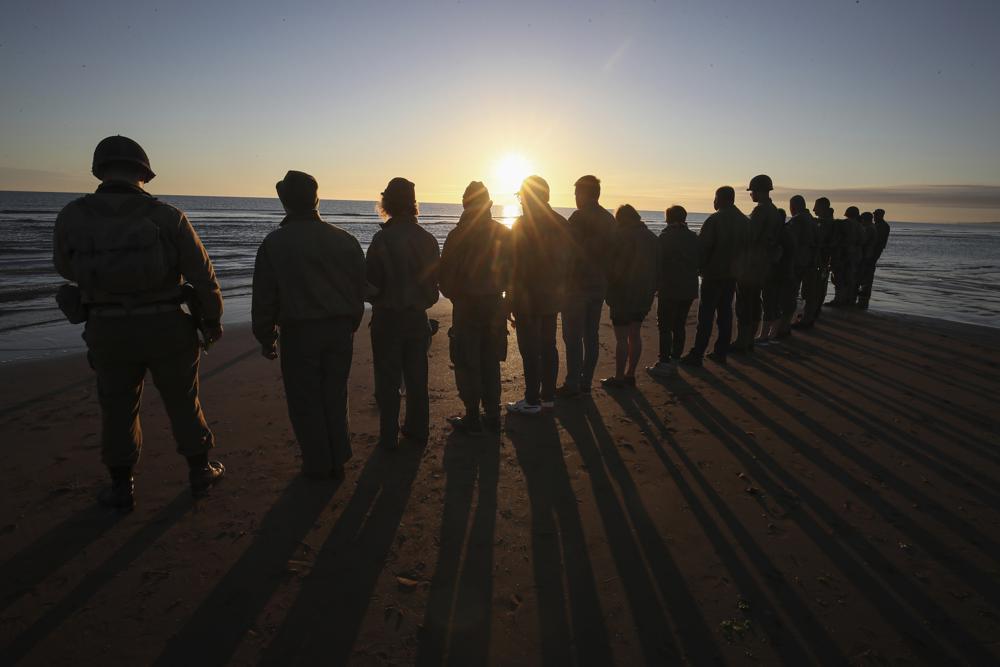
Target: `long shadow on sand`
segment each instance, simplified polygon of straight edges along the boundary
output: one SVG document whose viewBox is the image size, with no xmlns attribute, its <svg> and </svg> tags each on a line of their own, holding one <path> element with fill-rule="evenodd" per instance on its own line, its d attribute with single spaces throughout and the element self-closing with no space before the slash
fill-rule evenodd
<svg viewBox="0 0 1000 667">
<path fill-rule="evenodd" d="M 593 664 L 611 664 L 613 659 L 575 494 L 571 485 L 556 424 L 550 417 L 508 420 L 507 433 L 526 479 L 531 515 L 532 560 L 539 613 L 542 663 L 546 665 Z"/>
<path fill-rule="evenodd" d="M 347 664 L 378 579 L 383 570 L 411 492 L 424 449 L 404 441 L 396 452 L 376 448 L 364 466 L 354 492 L 316 557 L 311 572 L 303 581 L 298 595 L 276 635 L 264 651 L 262 662 L 269 664 Z"/>
<path fill-rule="evenodd" d="M 207 664 L 224 664 L 228 662 L 278 586 L 285 581 L 287 561 L 292 557 L 333 496 L 339 485 L 333 481 L 312 481 L 299 477 L 291 482 L 262 520 L 256 538 L 179 631 L 168 643 L 156 663 L 160 665 L 179 665 L 195 661 Z"/>
<path fill-rule="evenodd" d="M 13 664 L 22 658 L 40 642 L 84 605 L 110 581 L 134 562 L 193 506 L 188 492 L 183 492 L 159 511 L 130 537 L 103 563 L 85 576 L 81 582 L 58 603 L 49 609 L 6 648 L 0 658 L 0 664 Z"/>
<path fill-rule="evenodd" d="M 566 406 L 559 406 L 558 420 L 572 438 L 586 467 L 611 552 L 632 611 L 632 617 L 646 664 L 678 664 L 688 661 L 698 665 L 721 661 L 720 652 L 697 603 L 685 583 L 685 579 L 644 504 L 638 489 L 593 400 L 587 397 Z M 621 500 L 615 490 L 615 484 L 620 489 Z"/>
<path fill-rule="evenodd" d="M 431 581 L 416 661 L 417 665 L 482 665 L 488 662 L 491 633 L 494 531 L 496 522 L 500 440 L 495 436 L 473 438 L 452 432 L 444 449 L 444 468 L 447 475 L 437 563 Z"/>
<path fill-rule="evenodd" d="M 610 394 L 627 416 L 639 427 L 684 498 L 685 502 L 726 568 L 743 599 L 752 601 L 752 607 L 746 613 L 763 632 L 784 664 L 797 665 L 818 663 L 832 665 L 844 664 L 847 660 L 824 626 L 809 609 L 793 588 L 787 584 L 778 568 L 752 536 L 742 521 L 731 509 L 680 445 L 673 432 L 656 413 L 642 394 L 635 391 L 621 391 Z M 758 583 L 758 579 L 766 584 L 767 590 L 794 625 L 790 632 L 783 624 L 768 596 Z M 713 517 L 687 478 L 692 479 L 722 523 Z M 679 468 L 661 444 L 665 442 L 684 468 Z M 735 539 L 735 545 L 722 531 L 723 524 Z M 748 564 L 758 573 L 755 577 Z M 746 556 L 737 552 L 737 545 Z"/>
<path fill-rule="evenodd" d="M 684 396 L 679 404 L 730 452 L 767 495 L 783 505 L 785 519 L 792 521 L 841 571 L 844 575 L 911 647 L 915 654 L 936 664 L 955 662 L 953 651 L 974 664 L 990 664 L 993 659 L 979 640 L 955 622 L 953 618 L 906 576 L 863 536 L 848 524 L 838 519 L 838 513 L 813 491 L 810 485 L 786 470 L 742 428 L 731 420 L 683 379 L 679 377 L 664 384 Z M 826 525 L 821 524 L 798 506 L 803 501 Z M 789 444 L 797 449 L 812 449 L 792 435 Z M 655 412 L 643 397 L 641 404 L 644 412 L 653 419 Z M 930 634 L 925 619 L 938 631 Z M 945 646 L 945 642 L 952 644 L 951 651 Z"/>
</svg>

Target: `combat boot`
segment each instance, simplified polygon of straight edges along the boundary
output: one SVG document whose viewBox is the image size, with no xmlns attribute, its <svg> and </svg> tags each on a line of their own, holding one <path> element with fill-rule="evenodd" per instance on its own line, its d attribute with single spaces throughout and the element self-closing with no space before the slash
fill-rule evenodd
<svg viewBox="0 0 1000 667">
<path fill-rule="evenodd" d="M 208 493 L 209 489 L 224 477 L 225 469 L 221 462 L 213 461 L 207 461 L 202 465 L 191 465 L 189 473 L 189 479 L 192 496 L 196 498 L 204 497 Z"/>
<path fill-rule="evenodd" d="M 111 469 L 112 484 L 101 491 L 98 496 L 98 502 L 102 506 L 128 512 L 132 511 L 135 505 L 134 496 L 134 483 L 130 468 Z"/>
</svg>

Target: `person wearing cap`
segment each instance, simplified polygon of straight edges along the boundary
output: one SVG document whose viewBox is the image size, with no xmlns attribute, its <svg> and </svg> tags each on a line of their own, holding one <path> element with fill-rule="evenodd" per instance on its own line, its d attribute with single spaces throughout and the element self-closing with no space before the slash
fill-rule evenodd
<svg viewBox="0 0 1000 667">
<path fill-rule="evenodd" d="M 566 374 L 564 384 L 557 389 L 556 396 L 570 398 L 579 394 L 590 392 L 599 354 L 599 334 L 601 317 L 607 289 L 607 258 L 609 245 L 615 229 L 615 217 L 600 204 L 601 182 L 595 175 L 584 175 L 575 182 L 575 196 L 577 208 L 568 219 L 569 236 L 572 240 L 573 257 L 567 284 L 567 291 L 562 310 L 562 335 L 566 352 Z"/>
<path fill-rule="evenodd" d="M 463 211 L 454 229 L 449 232 L 442 250 L 438 274 L 441 293 L 453 302 L 452 326 L 449 332 L 449 350 L 459 394 L 465 408 L 464 416 L 448 419 L 457 430 L 472 435 L 482 434 L 484 427 L 492 433 L 500 434 L 501 361 L 506 360 L 507 346 L 506 312 L 502 303 L 509 273 L 510 230 L 491 216 L 492 203 L 488 190 L 482 182 L 474 181 L 467 187 L 463 196 Z"/>
<path fill-rule="evenodd" d="M 345 462 L 351 458 L 347 384 L 353 356 L 353 337 L 362 320 L 367 286 L 364 254 L 355 236 L 320 218 L 317 180 L 302 171 L 289 171 L 275 187 L 286 214 L 277 228 L 268 234 L 258 249 L 254 268 L 252 298 L 252 329 L 266 359 L 280 359 L 289 418 L 301 451 L 303 475 L 312 478 L 343 478 Z"/>
<path fill-rule="evenodd" d="M 379 445 L 387 449 L 396 449 L 399 439 L 400 385 L 402 379 L 406 386 L 406 413 L 401 431 L 403 438 L 415 444 L 425 445 L 429 436 L 428 354 L 431 330 L 426 311 L 439 300 L 437 272 L 440 252 L 437 239 L 418 224 L 418 207 L 413 183 L 404 178 L 392 178 L 381 195 L 377 210 L 385 220 L 370 242 L 366 262 L 367 279 L 375 291 L 369 298 L 372 303 L 371 336 L 373 355 L 376 399 L 380 414 Z"/>
<path fill-rule="evenodd" d="M 656 235 L 643 222 L 640 215 L 633 206 L 626 204 L 618 208 L 615 215 L 616 229 L 611 241 L 608 274 L 607 302 L 616 340 L 615 375 L 601 380 L 602 387 L 617 388 L 636 385 L 635 373 L 642 351 L 641 326 L 651 307 L 656 294 L 660 264 L 660 250 Z"/>
<path fill-rule="evenodd" d="M 510 414 L 536 415 L 553 408 L 559 362 L 556 340 L 557 318 L 564 301 L 566 284 L 572 259 L 570 238 L 566 220 L 549 206 L 549 185 L 541 176 L 533 175 L 524 180 L 519 192 L 523 212 L 512 225 L 511 234 L 512 263 L 507 302 L 514 324 L 519 352 L 522 358 L 525 380 L 524 398 L 506 405 Z"/>
<path fill-rule="evenodd" d="M 815 201 L 813 209 L 814 217 L 810 216 L 813 242 L 813 253 L 812 260 L 806 267 L 802 274 L 801 295 L 804 302 L 801 319 L 790 326 L 794 329 L 811 329 L 819 317 L 821 308 L 826 295 L 829 278 L 831 229 L 833 212 L 828 198 L 822 197 Z"/>
<path fill-rule="evenodd" d="M 675 368 L 674 364 L 680 361 L 685 346 L 687 318 L 693 301 L 698 296 L 699 244 L 698 235 L 687 227 L 687 210 L 679 205 L 673 205 L 665 211 L 666 226 L 658 236 L 659 256 L 659 267 L 657 291 L 658 361 L 646 369 L 650 374 L 664 376 L 673 374 Z"/>
<path fill-rule="evenodd" d="M 126 511 L 135 508 L 133 470 L 139 460 L 143 437 L 138 411 L 147 370 L 163 400 L 179 453 L 187 458 L 191 493 L 202 497 L 225 473 L 221 463 L 207 459 L 215 440 L 201 409 L 198 373 L 201 348 L 197 331 L 200 324 L 208 345 L 222 337 L 222 296 L 212 263 L 200 239 L 183 212 L 151 196 L 142 186 L 156 177 L 145 152 L 133 139 L 114 135 L 101 141 L 95 149 L 91 173 L 102 181 L 95 193 L 72 201 L 61 210 L 55 222 L 53 257 L 55 268 L 64 278 L 77 284 L 86 321 L 84 337 L 88 348 L 88 359 L 97 376 L 98 395 L 102 416 L 102 461 L 110 471 L 111 483 L 97 498 L 102 505 Z M 184 283 L 193 286 L 204 322 L 198 323 L 181 309 Z"/>
<path fill-rule="evenodd" d="M 735 204 L 735 190 L 730 186 L 722 186 L 716 190 L 713 204 L 715 212 L 706 219 L 699 232 L 699 269 L 701 280 L 696 334 L 694 346 L 679 362 L 686 366 L 701 367 L 711 337 L 714 320 L 719 328 L 713 351 L 708 356 L 713 362 L 727 364 L 732 334 L 733 302 L 737 287 L 737 278 L 746 262 L 749 243 L 750 224 L 748 218 Z"/>
<path fill-rule="evenodd" d="M 807 207 L 804 197 L 800 195 L 795 195 L 789 199 L 789 208 L 791 216 L 784 226 L 785 235 L 790 238 L 789 245 L 791 253 L 789 260 L 790 274 L 784 284 L 780 286 L 781 316 L 777 328 L 776 337 L 780 339 L 790 335 L 792 322 L 797 306 L 797 299 L 801 289 L 811 281 L 815 281 L 815 276 L 810 271 L 815 269 L 816 257 L 816 222 Z"/>
<path fill-rule="evenodd" d="M 736 340 L 730 350 L 737 353 L 748 353 L 753 351 L 755 337 L 760 326 L 762 315 L 762 292 L 772 273 L 772 267 L 782 259 L 781 231 L 783 223 L 770 197 L 773 186 L 772 179 L 762 173 L 752 178 L 747 189 L 756 205 L 750 216 L 748 246 L 737 283 L 736 310 L 738 329 Z"/>
<path fill-rule="evenodd" d="M 874 224 L 874 217 L 872 212 L 863 212 L 859 219 L 862 231 L 861 242 L 862 257 L 859 263 L 857 306 L 862 309 L 868 309 L 872 288 L 872 282 L 874 275 L 879 243 L 878 232 Z"/>
</svg>

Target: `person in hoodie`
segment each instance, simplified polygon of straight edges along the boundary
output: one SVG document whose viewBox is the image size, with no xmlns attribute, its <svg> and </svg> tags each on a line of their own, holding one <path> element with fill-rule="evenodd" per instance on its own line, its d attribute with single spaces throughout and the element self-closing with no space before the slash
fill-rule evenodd
<svg viewBox="0 0 1000 667">
<path fill-rule="evenodd" d="M 780 297 L 781 317 L 777 327 L 776 338 L 781 339 L 791 335 L 791 325 L 797 306 L 797 298 L 804 283 L 815 280 L 815 276 L 809 270 L 815 268 L 816 256 L 816 222 L 808 210 L 804 197 L 800 195 L 794 195 L 789 202 L 791 217 L 785 224 L 785 233 L 790 239 L 791 257 L 791 276 L 781 287 Z"/>
<path fill-rule="evenodd" d="M 715 363 L 726 364 L 732 333 L 733 303 L 737 288 L 737 278 L 743 270 L 749 246 L 750 227 L 749 218 L 735 206 L 735 190 L 729 186 L 722 186 L 716 191 L 714 201 L 715 212 L 702 224 L 699 234 L 699 261 L 701 280 L 696 336 L 694 346 L 680 362 L 685 366 L 701 367 L 711 336 L 714 319 L 717 323 L 718 333 L 713 352 L 708 355 Z"/>
<path fill-rule="evenodd" d="M 597 177 L 587 174 L 575 182 L 575 196 L 577 208 L 568 219 L 569 234 L 574 242 L 574 252 L 562 314 L 562 332 L 566 353 L 566 375 L 564 384 L 557 389 L 556 396 L 569 398 L 590 391 L 599 353 L 599 333 L 601 316 L 607 287 L 606 270 L 607 249 L 615 227 L 614 216 L 600 205 L 601 183 Z"/>
<path fill-rule="evenodd" d="M 69 202 L 56 217 L 53 241 L 53 262 L 58 273 L 76 285 L 60 289 L 76 296 L 73 322 L 86 321 L 84 336 L 91 368 L 95 371 L 102 419 L 101 457 L 110 474 L 111 484 L 99 493 L 99 504 L 122 511 L 131 511 L 135 506 L 133 472 L 140 456 L 142 433 L 139 414 L 144 378 L 148 370 L 163 400 L 179 453 L 187 459 L 191 492 L 196 497 L 202 496 L 225 475 L 222 463 L 207 460 L 215 439 L 204 417 L 199 397 L 199 363 L 201 351 L 197 330 L 201 326 L 207 346 L 222 337 L 223 300 L 210 257 L 184 213 L 148 194 L 142 187 L 155 177 L 145 151 L 134 140 L 118 135 L 102 139 L 93 153 L 92 174 L 101 181 L 95 193 Z M 181 309 L 184 283 L 192 284 L 203 320 L 199 323 Z"/>
<path fill-rule="evenodd" d="M 253 333 L 261 345 L 264 358 L 280 359 L 289 417 L 301 450 L 303 474 L 308 477 L 343 479 L 345 463 L 352 457 L 348 413 L 348 380 L 352 362 L 354 334 L 362 321 L 367 286 L 364 254 L 356 237 L 319 217 L 318 183 L 310 174 L 291 170 L 275 186 L 286 215 L 277 229 L 268 234 L 258 249 L 254 268 L 251 313 Z"/>
<path fill-rule="evenodd" d="M 680 361 L 685 346 L 687 318 L 693 301 L 698 295 L 699 242 L 697 234 L 689 229 L 686 223 L 687 212 L 682 206 L 676 205 L 666 209 L 665 216 L 667 225 L 658 236 L 660 254 L 657 305 L 657 321 L 659 337 L 658 362 L 646 370 L 653 375 L 671 375 L 675 369 L 673 364 Z"/>
<path fill-rule="evenodd" d="M 556 340 L 557 316 L 564 303 L 566 285 L 573 255 L 572 241 L 566 219 L 553 210 L 549 204 L 550 192 L 548 184 L 541 176 L 533 175 L 525 179 L 518 193 L 523 211 L 511 227 L 511 275 L 506 303 L 516 332 L 518 349 L 522 358 L 525 380 L 524 398 L 506 405 L 510 414 L 535 415 L 553 408 L 559 362 Z"/>
<path fill-rule="evenodd" d="M 600 380 L 603 387 L 636 386 L 635 376 L 642 350 L 641 326 L 651 307 L 657 289 L 661 255 L 657 237 L 644 223 L 634 207 L 625 203 L 617 209 L 615 215 L 616 226 L 610 248 L 607 300 L 616 340 L 615 376 Z"/>
<path fill-rule="evenodd" d="M 862 244 L 861 242 L 862 257 L 859 263 L 857 304 L 859 308 L 867 309 L 870 300 L 879 244 L 878 231 L 875 226 L 873 213 L 864 211 L 859 218 L 860 222 Z"/>
<path fill-rule="evenodd" d="M 437 273 L 440 250 L 435 237 L 419 225 L 414 183 L 397 176 L 389 181 L 376 208 L 385 221 L 372 239 L 366 258 L 366 278 L 373 288 L 371 330 L 376 400 L 380 414 L 379 446 L 394 450 L 398 445 L 400 432 L 404 439 L 421 446 L 426 444 L 429 436 L 428 353 L 431 328 L 426 312 L 439 298 Z M 406 383 L 406 409 L 404 423 L 400 431 L 399 420 L 401 379 Z"/>
<path fill-rule="evenodd" d="M 500 433 L 501 361 L 505 360 L 507 351 L 506 313 L 502 298 L 508 282 L 510 258 L 510 229 L 492 218 L 490 193 L 482 182 L 474 181 L 467 187 L 463 196 L 463 212 L 456 226 L 447 236 L 442 251 L 438 274 L 441 293 L 453 303 L 452 327 L 449 332 L 449 348 L 459 395 L 465 407 L 465 415 L 448 420 L 457 430 L 470 434 L 481 434 L 484 428 L 494 433 Z"/>
<path fill-rule="evenodd" d="M 762 312 L 762 292 L 770 277 L 773 265 L 781 262 L 783 249 L 781 242 L 782 221 L 769 193 L 774 189 L 772 179 L 763 173 L 752 178 L 747 189 L 756 205 L 750 216 L 748 245 L 746 255 L 741 267 L 737 286 L 736 311 L 738 326 L 737 339 L 730 348 L 733 353 L 751 353 L 754 348 L 754 341 L 761 324 Z"/>
</svg>

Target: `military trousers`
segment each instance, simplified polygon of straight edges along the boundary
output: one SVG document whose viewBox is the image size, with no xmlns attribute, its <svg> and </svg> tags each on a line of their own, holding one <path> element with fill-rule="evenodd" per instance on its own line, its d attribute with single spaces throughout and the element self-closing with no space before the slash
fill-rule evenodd
<svg viewBox="0 0 1000 667">
<path fill-rule="evenodd" d="M 816 267 L 809 267 L 803 272 L 801 286 L 801 296 L 804 302 L 801 322 L 805 325 L 813 324 L 818 317 L 820 308 L 825 297 L 825 286 L 821 281 L 829 280 L 827 274 Z"/>
<path fill-rule="evenodd" d="M 419 440 L 426 440 L 429 435 L 428 353 L 430 332 L 426 310 L 395 310 L 377 307 L 372 311 L 371 327 L 376 400 L 380 413 L 380 444 L 393 446 L 399 437 L 400 381 L 406 381 L 406 406 L 403 435 Z"/>
<path fill-rule="evenodd" d="M 686 327 L 687 319 L 693 300 L 689 299 L 674 299 L 659 297 L 657 304 L 657 319 L 659 338 L 659 362 L 668 362 L 672 358 L 678 361 L 682 356 L 686 340 Z M 731 314 L 731 304 L 732 296 L 731 294 L 727 306 Z"/>
<path fill-rule="evenodd" d="M 468 415 L 479 415 L 480 405 L 487 417 L 500 417 L 501 377 L 500 363 L 507 358 L 507 336 L 506 321 L 501 297 L 497 295 L 458 298 L 453 300 L 453 321 L 449 333 L 449 351 L 454 370 L 457 388 Z"/>
<path fill-rule="evenodd" d="M 581 295 L 568 296 L 562 314 L 562 335 L 565 346 L 566 362 L 566 375 L 565 384 L 572 388 L 588 387 L 592 384 L 599 354 L 599 336 L 600 324 L 604 303 L 603 296 Z"/>
<path fill-rule="evenodd" d="M 872 287 L 876 265 L 876 260 L 873 258 L 868 258 L 861 261 L 859 273 L 858 296 L 858 304 L 863 307 L 867 307 L 869 303 L 872 291 Z"/>
<path fill-rule="evenodd" d="M 729 351 L 732 333 L 733 301 L 737 288 L 735 281 L 731 279 L 719 279 L 703 278 L 701 282 L 696 337 L 691 354 L 700 359 L 707 350 L 713 327 L 713 318 L 718 326 L 718 334 L 714 349 L 715 354 L 725 358 Z"/>
<path fill-rule="evenodd" d="M 303 472 L 312 475 L 327 475 L 336 466 L 342 466 L 351 456 L 348 410 L 348 381 L 353 355 L 354 320 L 350 318 L 330 318 L 322 320 L 284 323 L 280 331 L 280 360 L 290 422 L 301 450 Z"/>
<path fill-rule="evenodd" d="M 143 441 L 139 412 L 145 377 L 148 371 L 163 401 L 172 429 L 178 452 L 186 457 L 201 456 L 214 446 L 214 437 L 205 420 L 199 398 L 199 365 L 201 349 L 193 320 L 179 309 L 175 312 L 109 317 L 92 312 L 88 320 L 84 335 L 88 348 L 88 359 L 97 376 L 97 387 L 102 419 L 102 462 L 110 468 L 131 468 L 138 462 Z"/>
<path fill-rule="evenodd" d="M 736 297 L 737 335 L 734 346 L 741 349 L 748 349 L 753 347 L 753 343 L 761 321 L 762 313 L 762 296 L 763 286 L 758 283 L 739 281 L 737 285 Z"/>
</svg>

